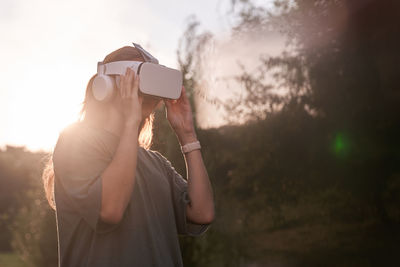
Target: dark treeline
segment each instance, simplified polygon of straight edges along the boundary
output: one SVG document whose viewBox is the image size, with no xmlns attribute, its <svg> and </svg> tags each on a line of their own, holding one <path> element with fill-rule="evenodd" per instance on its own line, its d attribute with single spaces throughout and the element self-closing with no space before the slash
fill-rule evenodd
<svg viewBox="0 0 400 267">
<path fill-rule="evenodd" d="M 180 237 L 185 266 L 399 266 L 400 232 L 400 94 L 398 87 L 400 52 L 400 3 L 395 1 L 351 0 L 322 1 L 310 0 L 276 1 L 273 12 L 251 1 L 232 1 L 235 24 L 232 29 L 232 38 L 239 38 L 244 34 L 261 34 L 272 29 L 287 37 L 289 48 L 279 56 L 261 55 L 257 72 L 244 70 L 234 78 L 246 93 L 242 99 L 232 99 L 223 106 L 232 117 L 244 117 L 248 122 L 238 125 L 229 125 L 213 129 L 197 129 L 205 162 L 214 188 L 217 220 L 205 235 L 197 238 Z M 2 233 L 0 240 L 1 251 L 14 250 L 33 266 L 54 266 L 57 258 L 54 212 L 49 208 L 45 200 L 40 178 L 44 154 L 32 153 L 21 148 L 8 148 L 0 152 L 0 209 Z M 182 39 L 178 55 L 181 68 L 188 78 L 185 82 L 193 102 L 197 85 L 197 63 L 196 54 L 213 36 L 208 33 L 196 33 L 196 23 L 190 23 Z M 185 177 L 185 166 L 176 138 L 165 119 L 164 111 L 158 110 L 156 116 L 155 137 L 152 149 L 161 151 Z M 266 82 L 259 78 L 269 72 L 276 73 L 273 80 Z M 273 89 L 278 85 L 287 90 L 288 94 L 278 95 Z"/>
</svg>

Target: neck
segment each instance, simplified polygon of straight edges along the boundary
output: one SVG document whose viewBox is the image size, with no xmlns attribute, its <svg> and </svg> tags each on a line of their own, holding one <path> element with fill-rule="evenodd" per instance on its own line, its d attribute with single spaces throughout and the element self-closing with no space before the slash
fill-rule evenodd
<svg viewBox="0 0 400 267">
<path fill-rule="evenodd" d="M 124 126 L 124 119 L 115 109 L 109 108 L 108 109 L 103 107 L 103 109 L 99 110 L 87 110 L 85 115 L 84 122 L 93 127 L 103 129 L 115 135 L 120 136 L 122 133 Z M 142 128 L 144 123 L 143 119 L 138 130 L 138 135 Z"/>
</svg>

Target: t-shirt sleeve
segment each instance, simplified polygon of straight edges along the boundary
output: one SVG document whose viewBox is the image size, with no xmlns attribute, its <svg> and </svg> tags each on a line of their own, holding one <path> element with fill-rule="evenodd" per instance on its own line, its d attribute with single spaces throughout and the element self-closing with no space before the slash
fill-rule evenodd
<svg viewBox="0 0 400 267">
<path fill-rule="evenodd" d="M 90 227 L 95 231 L 100 216 L 102 193 L 102 183 L 101 174 L 103 170 L 107 165 L 104 158 L 94 144 L 84 135 L 61 134 L 53 153 L 53 159 L 56 185 L 59 189 L 55 200 L 62 199 L 60 208 L 56 201 L 57 208 L 69 210 L 81 218 L 83 218 Z"/>
<path fill-rule="evenodd" d="M 168 160 L 159 153 L 157 152 L 163 162 L 165 169 L 171 185 L 172 195 L 174 208 L 174 212 L 178 230 L 178 234 L 185 235 L 194 236 L 198 236 L 206 232 L 210 225 L 211 224 L 200 224 L 194 223 L 188 220 L 186 214 L 186 209 L 188 204 L 190 204 L 190 200 L 189 195 L 187 190 L 188 184 L 186 180 L 179 174 Z"/>
</svg>

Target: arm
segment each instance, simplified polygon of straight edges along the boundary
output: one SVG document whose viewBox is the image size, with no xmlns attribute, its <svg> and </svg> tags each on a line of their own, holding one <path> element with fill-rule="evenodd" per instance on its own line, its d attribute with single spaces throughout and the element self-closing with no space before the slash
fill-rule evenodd
<svg viewBox="0 0 400 267">
<path fill-rule="evenodd" d="M 116 224 L 121 220 L 131 197 L 135 181 L 138 147 L 138 134 L 141 118 L 141 112 L 142 98 L 138 96 L 138 79 L 135 79 L 133 71 L 129 67 L 125 76 L 121 76 L 120 94 L 124 117 L 124 124 L 120 137 L 120 141 L 111 163 L 107 167 L 102 174 L 102 199 L 100 216 L 103 221 Z"/>
<path fill-rule="evenodd" d="M 195 223 L 202 224 L 210 224 L 214 219 L 214 204 L 212 188 L 205 165 L 204 166 L 202 155 L 200 150 L 194 150 L 184 154 L 186 166 L 188 182 L 188 193 L 191 200 L 191 204 L 187 206 L 187 210 L 186 213 L 189 220 Z M 178 137 L 181 145 L 197 141 L 196 135 L 193 132 L 192 134 L 182 135 L 177 135 L 183 137 Z"/>
<path fill-rule="evenodd" d="M 130 126 L 126 126 L 123 131 L 120 137 L 120 142 L 113 159 L 109 165 L 102 174 L 102 199 L 101 212 L 100 216 L 103 221 L 110 223 L 117 223 L 122 219 L 124 211 L 129 202 L 132 191 L 134 186 L 137 160 L 138 142 L 132 142 L 132 140 L 138 140 L 138 131 L 139 125 L 134 125 Z"/>
<path fill-rule="evenodd" d="M 188 185 L 188 192 L 191 203 L 187 207 L 186 214 L 189 221 L 200 224 L 207 224 L 212 222 L 215 216 L 213 195 L 212 188 L 207 171 L 204 165 L 201 152 L 200 150 L 194 150 L 184 155 L 186 164 Z M 175 132 L 181 145 L 196 141 L 197 137 L 194 128 L 192 117 L 192 113 L 189 101 L 186 95 L 185 89 L 183 86 L 181 96 L 176 102 L 169 100 L 163 100 L 167 108 L 167 118 Z"/>
</svg>

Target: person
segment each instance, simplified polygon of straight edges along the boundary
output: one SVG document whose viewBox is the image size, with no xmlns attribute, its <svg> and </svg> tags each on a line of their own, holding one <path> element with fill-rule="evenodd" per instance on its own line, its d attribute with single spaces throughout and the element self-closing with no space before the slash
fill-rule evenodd
<svg viewBox="0 0 400 267">
<path fill-rule="evenodd" d="M 167 118 L 181 145 L 198 141 L 192 119 L 192 111 L 184 86 L 179 100 L 162 99 L 142 94 L 138 89 L 139 79 L 131 69 L 127 68 L 125 75 L 119 75 L 120 85 L 111 101 L 103 103 L 94 99 L 91 88 L 94 76 L 88 82 L 80 119 L 67 127 L 61 132 L 49 163 L 43 173 L 43 181 L 47 197 L 51 206 L 55 209 L 57 226 L 59 267 L 80 266 L 183 266 L 178 235 L 200 236 L 209 228 L 215 217 L 212 187 L 199 149 L 184 153 L 187 172 L 187 180 L 182 177 L 162 154 L 150 149 L 155 108 L 163 101 L 167 112 Z M 103 63 L 125 60 L 145 61 L 144 57 L 136 47 L 125 46 L 106 56 Z"/>
</svg>

